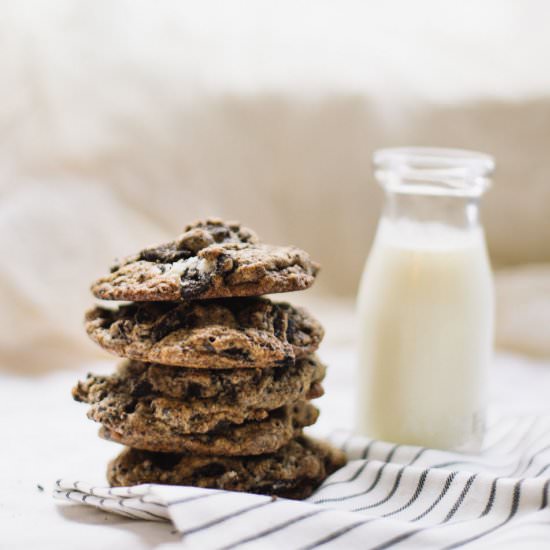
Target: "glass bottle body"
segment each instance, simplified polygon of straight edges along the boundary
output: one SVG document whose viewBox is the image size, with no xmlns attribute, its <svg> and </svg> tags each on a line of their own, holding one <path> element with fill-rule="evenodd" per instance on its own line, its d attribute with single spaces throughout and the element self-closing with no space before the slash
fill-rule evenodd
<svg viewBox="0 0 550 550">
<path fill-rule="evenodd" d="M 493 284 L 483 230 L 478 221 L 478 194 L 473 195 L 466 182 L 460 193 L 441 185 L 428 174 L 430 169 L 423 166 L 419 176 L 417 168 L 395 175 L 393 168 L 378 175 L 386 191 L 386 204 L 363 275 L 358 299 L 360 348 L 359 363 L 361 383 L 359 430 L 373 438 L 445 449 L 473 450 L 480 447 L 484 432 L 488 366 L 491 359 L 493 335 Z"/>
</svg>

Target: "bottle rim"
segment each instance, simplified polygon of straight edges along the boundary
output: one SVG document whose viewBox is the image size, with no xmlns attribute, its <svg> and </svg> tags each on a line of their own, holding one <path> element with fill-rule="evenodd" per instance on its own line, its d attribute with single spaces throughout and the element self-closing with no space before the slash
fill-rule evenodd
<svg viewBox="0 0 550 550">
<path fill-rule="evenodd" d="M 375 151 L 373 158 L 376 179 L 386 190 L 402 193 L 476 197 L 484 193 L 491 184 L 490 176 L 494 170 L 495 164 L 494 158 L 490 155 L 474 151 L 459 149 L 424 147 L 401 147 L 397 148 L 388 148 Z"/>
</svg>

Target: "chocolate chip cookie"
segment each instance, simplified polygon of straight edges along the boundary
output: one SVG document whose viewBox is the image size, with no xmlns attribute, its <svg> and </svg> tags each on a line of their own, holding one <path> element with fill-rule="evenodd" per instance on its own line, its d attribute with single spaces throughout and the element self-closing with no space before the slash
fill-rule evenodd
<svg viewBox="0 0 550 550">
<path fill-rule="evenodd" d="M 319 386 L 325 375 L 326 368 L 315 355 L 298 360 L 288 367 L 235 369 L 190 369 L 132 360 L 125 360 L 118 365 L 117 371 L 107 378 L 110 382 L 110 387 L 116 388 L 117 380 L 127 385 L 127 392 L 136 397 L 148 395 L 161 395 L 181 400 L 192 399 L 209 399 L 230 400 L 236 404 L 249 405 L 257 401 L 257 395 L 266 397 L 268 393 L 286 392 L 293 393 L 299 383 L 308 394 L 320 397 L 322 390 Z M 90 379 L 102 379 L 89 374 Z"/>
<path fill-rule="evenodd" d="M 306 289 L 312 285 L 319 268 L 304 251 L 292 246 L 274 246 L 261 243 L 253 232 L 237 223 L 225 223 L 217 219 L 209 219 L 186 226 L 183 233 L 173 241 L 145 249 L 113 266 L 109 275 L 98 280 L 91 287 L 93 294 L 99 299 L 129 301 L 170 301 L 228 297 L 253 296 Z"/>
<path fill-rule="evenodd" d="M 217 369 L 238 368 L 261 368 L 290 365 L 297 359 L 311 354 L 316 350 L 324 334 L 321 325 L 303 309 L 284 303 L 276 303 L 264 298 L 231 299 L 209 300 L 198 302 L 146 302 L 120 306 L 112 309 L 98 306 L 86 314 L 86 329 L 90 337 L 105 349 L 119 356 L 150 362 L 199 368 Z"/>
<path fill-rule="evenodd" d="M 202 455 L 253 455 L 274 452 L 300 433 L 303 427 L 311 425 L 318 419 L 318 410 L 308 402 L 302 401 L 268 412 L 266 418 L 255 420 L 249 420 L 239 424 L 222 421 L 212 430 L 206 433 L 191 434 L 185 433 L 178 427 L 167 422 L 161 411 L 156 413 L 139 402 L 129 402 L 127 410 L 120 413 L 119 403 L 91 411 L 92 419 L 102 423 L 100 433 L 101 437 L 138 449 L 165 452 L 192 453 Z"/>
<path fill-rule="evenodd" d="M 121 364 L 116 372 L 109 376 L 89 375 L 85 382 L 79 382 L 73 390 L 73 397 L 78 401 L 89 403 L 91 408 L 87 416 L 100 422 L 110 418 L 124 419 L 124 424 L 128 426 L 144 423 L 152 425 L 159 420 L 183 433 L 205 433 L 215 429 L 222 423 L 240 424 L 249 420 L 263 420 L 269 416 L 269 411 L 297 401 L 319 397 L 323 392 L 320 382 L 324 376 L 324 366 L 314 358 L 306 358 L 289 367 L 273 369 L 243 369 L 228 371 L 210 371 L 161 366 L 134 361 L 128 361 Z M 195 395 L 202 390 L 212 395 L 207 398 Z M 159 386 L 167 390 L 169 394 L 156 391 Z M 210 386 L 208 378 L 212 379 Z"/>
<path fill-rule="evenodd" d="M 211 457 L 164 453 L 156 453 L 126 448 L 108 466 L 107 476 L 111 486 L 128 486 L 145 483 L 155 483 L 175 485 L 188 485 L 200 487 L 257 493 L 297 499 L 306 498 L 331 473 L 345 464 L 346 460 L 344 453 L 323 442 L 303 436 L 293 440 L 273 454 L 258 456 L 235 457 L 215 456 Z"/>
</svg>

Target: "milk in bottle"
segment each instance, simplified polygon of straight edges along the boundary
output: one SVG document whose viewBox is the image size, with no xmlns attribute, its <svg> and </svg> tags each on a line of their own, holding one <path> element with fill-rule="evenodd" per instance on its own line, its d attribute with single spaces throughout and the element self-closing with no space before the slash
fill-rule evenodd
<svg viewBox="0 0 550 550">
<path fill-rule="evenodd" d="M 492 170 L 493 162 L 489 156 L 464 151 L 416 148 L 385 150 L 375 154 L 376 174 L 386 192 L 386 204 L 362 278 L 358 302 L 359 323 L 360 431 L 373 438 L 445 449 L 472 450 L 479 448 L 483 435 L 486 398 L 487 370 L 491 357 L 493 333 L 493 287 L 483 230 L 478 220 L 478 199 L 488 185 L 487 174 Z"/>
</svg>

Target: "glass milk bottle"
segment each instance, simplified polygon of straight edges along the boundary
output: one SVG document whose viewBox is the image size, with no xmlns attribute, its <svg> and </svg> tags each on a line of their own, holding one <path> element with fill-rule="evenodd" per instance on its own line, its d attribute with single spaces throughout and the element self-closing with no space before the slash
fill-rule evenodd
<svg viewBox="0 0 550 550">
<path fill-rule="evenodd" d="M 492 353 L 494 308 L 493 285 L 483 230 L 479 220 L 478 201 L 490 183 L 488 176 L 494 168 L 493 159 L 487 155 L 463 150 L 422 148 L 396 148 L 377 151 L 374 156 L 375 175 L 385 192 L 385 205 L 363 275 L 358 299 L 360 392 L 359 401 L 359 431 L 375 439 L 446 449 L 474 451 L 480 447 L 484 434 L 487 372 Z"/>
</svg>

